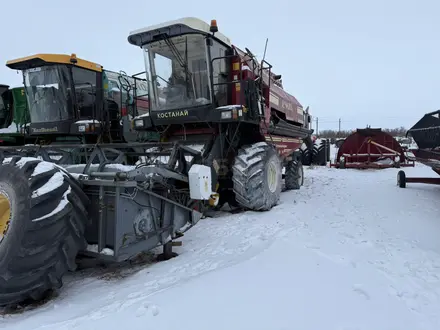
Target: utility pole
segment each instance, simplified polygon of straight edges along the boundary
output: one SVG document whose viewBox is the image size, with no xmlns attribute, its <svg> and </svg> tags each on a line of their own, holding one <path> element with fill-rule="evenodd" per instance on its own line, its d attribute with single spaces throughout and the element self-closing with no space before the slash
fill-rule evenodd
<svg viewBox="0 0 440 330">
<path fill-rule="evenodd" d="M 338 133 L 342 132 L 341 131 L 341 118 L 339 118 L 339 122 Z"/>
<path fill-rule="evenodd" d="M 318 117 L 316 117 L 316 136 L 318 136 Z"/>
</svg>

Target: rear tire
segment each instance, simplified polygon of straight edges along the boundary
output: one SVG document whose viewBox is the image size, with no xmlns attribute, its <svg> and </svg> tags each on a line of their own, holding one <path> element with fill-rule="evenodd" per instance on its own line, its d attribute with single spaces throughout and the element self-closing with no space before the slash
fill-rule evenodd
<svg viewBox="0 0 440 330">
<path fill-rule="evenodd" d="M 313 142 L 310 141 L 310 143 L 304 143 L 302 144 L 300 149 L 301 153 L 301 161 L 303 165 L 308 166 L 312 165 L 312 156 Z M 311 146 L 312 146 L 312 148 L 308 147 Z"/>
<path fill-rule="evenodd" d="M 257 211 L 269 210 L 279 202 L 281 191 L 282 179 L 281 162 L 277 153 L 273 147 L 264 142 L 260 142 L 249 146 L 242 147 L 239 151 L 232 169 L 233 171 L 233 188 L 237 202 L 246 209 Z"/>
<path fill-rule="evenodd" d="M 327 163 L 327 156 L 326 141 L 324 140 L 323 139 L 319 145 L 315 144 L 312 153 L 313 151 L 312 158 L 312 164 L 319 166 L 325 166 Z"/>
<path fill-rule="evenodd" d="M 3 160 L 0 164 L 0 193 L 6 196 L 10 206 L 10 215 L 8 225 L 1 236 L 0 247 L 0 306 L 9 306 L 43 299 L 47 293 L 62 286 L 62 278 L 65 273 L 76 269 L 75 259 L 79 250 L 86 248 L 86 242 L 83 236 L 87 220 L 86 206 L 89 200 L 75 180 L 65 171 L 54 164 L 34 158 L 11 157 Z"/>
<path fill-rule="evenodd" d="M 285 189 L 288 190 L 298 190 L 303 185 L 304 181 L 304 173 L 302 163 L 298 160 L 292 160 L 287 163 L 285 169 Z"/>
</svg>

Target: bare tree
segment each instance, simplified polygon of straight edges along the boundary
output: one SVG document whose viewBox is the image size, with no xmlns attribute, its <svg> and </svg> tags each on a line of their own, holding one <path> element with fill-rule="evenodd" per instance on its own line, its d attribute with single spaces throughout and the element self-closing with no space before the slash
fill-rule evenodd
<svg viewBox="0 0 440 330">
<path fill-rule="evenodd" d="M 345 138 L 357 130 L 340 130 L 342 131 L 334 130 L 320 130 L 319 133 L 318 137 L 332 139 Z M 383 131 L 389 134 L 394 137 L 405 137 L 407 130 L 405 127 L 399 127 L 397 128 L 382 128 L 382 132 Z"/>
</svg>

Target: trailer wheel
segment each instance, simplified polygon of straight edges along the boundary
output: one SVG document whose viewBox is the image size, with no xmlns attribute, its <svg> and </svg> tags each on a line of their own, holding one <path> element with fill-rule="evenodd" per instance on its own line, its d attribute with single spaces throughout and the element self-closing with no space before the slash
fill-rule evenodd
<svg viewBox="0 0 440 330">
<path fill-rule="evenodd" d="M 346 164 L 345 158 L 341 157 L 339 163 L 339 169 L 344 169 L 347 167 L 345 166 Z"/>
<path fill-rule="evenodd" d="M 298 160 L 292 160 L 287 163 L 285 169 L 285 186 L 286 190 L 298 190 L 303 185 L 304 181 L 304 173 L 302 163 Z"/>
<path fill-rule="evenodd" d="M 406 188 L 406 175 L 404 171 L 402 170 L 400 170 L 397 174 L 397 185 L 401 188 Z"/>
<path fill-rule="evenodd" d="M 269 210 L 278 203 L 280 197 L 282 181 L 281 161 L 277 153 L 273 147 L 264 142 L 260 142 L 249 146 L 242 147 L 239 151 L 233 166 L 233 188 L 236 200 L 241 206 L 247 209 L 258 211 Z"/>
<path fill-rule="evenodd" d="M 87 219 L 86 207 L 88 199 L 76 182 L 68 173 L 51 163 L 32 158 L 10 157 L 0 162 L 0 297 L 0 306 L 9 306 L 43 299 L 49 292 L 62 286 L 62 277 L 68 270 L 72 271 L 76 269 L 75 259 L 79 250 L 86 247 L 86 242 L 83 235 Z"/>
</svg>

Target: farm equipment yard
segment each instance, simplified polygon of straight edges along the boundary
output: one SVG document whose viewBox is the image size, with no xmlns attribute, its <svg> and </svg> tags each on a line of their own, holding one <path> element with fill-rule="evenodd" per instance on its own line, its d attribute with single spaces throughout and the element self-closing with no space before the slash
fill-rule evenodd
<svg viewBox="0 0 440 330">
<path fill-rule="evenodd" d="M 66 276 L 63 290 L 46 304 L 15 314 L 5 314 L 0 321 L 0 329 L 9 329 L 114 329 L 129 325 L 130 329 L 171 329 L 178 323 L 179 328 L 188 329 L 375 329 L 438 329 L 440 325 L 440 274 L 439 207 L 440 187 L 433 185 L 412 184 L 403 190 L 396 185 L 397 168 L 359 170 L 317 167 L 305 167 L 305 182 L 301 190 L 282 192 L 280 204 L 268 212 L 247 212 L 235 215 L 221 214 L 217 217 L 203 219 L 181 239 L 183 245 L 174 249 L 180 255 L 168 261 L 123 267 L 119 269 L 87 268 Z M 416 166 L 404 169 L 409 176 L 432 176 L 433 170 L 416 162 Z M 336 149 L 332 145 L 331 158 L 335 159 Z"/>
<path fill-rule="evenodd" d="M 288 27 L 274 43 L 280 49 L 290 43 L 300 52 L 268 50 L 269 36 L 261 50 L 252 38 L 241 37 L 229 11 L 226 17 L 206 21 L 193 17 L 165 20 L 141 19 L 150 25 L 128 30 L 120 42 L 138 51 L 137 59 L 121 48 L 121 53 L 105 51 L 99 46 L 101 62 L 90 61 L 99 53 L 89 52 L 84 32 L 74 30 L 70 53 L 39 53 L 52 45 L 9 50 L 6 68 L 18 74 L 21 84 L 8 73 L 0 86 L 0 330 L 120 329 L 263 330 L 391 330 L 440 330 L 440 203 L 440 110 L 432 111 L 438 95 L 435 91 L 429 103 L 422 103 L 428 90 L 418 83 L 424 79 L 401 76 L 402 67 L 386 74 L 407 84 L 411 94 L 378 74 L 381 70 L 369 55 L 355 65 L 344 56 L 332 56 L 325 43 L 312 41 L 328 63 L 312 56 L 295 60 L 306 48 L 292 41 L 300 29 Z M 380 49 L 380 59 L 387 69 L 397 62 L 395 55 L 387 64 L 383 45 L 367 49 Z M 424 108 L 429 110 L 408 130 L 409 119 L 421 115 Z M 256 23 L 254 36 L 260 36 L 263 26 Z M 420 54 L 437 54 L 414 46 Z M 78 35 L 85 48 L 72 42 Z M 112 30 L 112 44 L 121 37 Z M 333 78 L 325 83 L 320 74 Z M 309 47 L 305 54 L 318 54 Z"/>
</svg>

